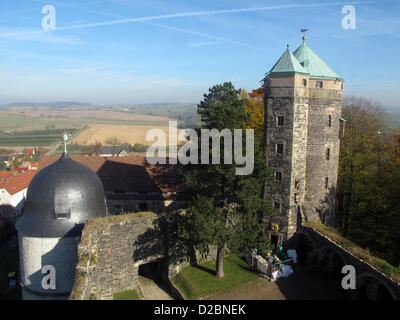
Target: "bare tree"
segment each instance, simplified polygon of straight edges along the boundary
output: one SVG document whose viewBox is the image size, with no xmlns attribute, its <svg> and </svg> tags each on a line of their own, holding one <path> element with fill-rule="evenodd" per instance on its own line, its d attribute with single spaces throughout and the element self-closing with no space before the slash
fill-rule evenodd
<svg viewBox="0 0 400 320">
<path fill-rule="evenodd" d="M 99 156 L 101 153 L 101 149 L 102 145 L 101 142 L 100 142 L 96 140 L 95 144 L 93 148 L 93 151 L 94 155 Z"/>
</svg>

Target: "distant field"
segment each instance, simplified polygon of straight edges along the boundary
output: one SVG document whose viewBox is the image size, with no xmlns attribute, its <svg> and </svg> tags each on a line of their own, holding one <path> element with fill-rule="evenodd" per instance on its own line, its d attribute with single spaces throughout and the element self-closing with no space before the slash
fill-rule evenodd
<svg viewBox="0 0 400 320">
<path fill-rule="evenodd" d="M 175 113 L 181 113 L 194 112 L 197 110 L 197 106 L 193 104 L 173 104 L 169 105 L 161 105 L 159 106 L 155 105 L 150 107 L 146 106 L 136 106 L 129 111 L 135 113 L 140 114 L 152 115 L 165 116 L 170 116 L 174 114 Z"/>
<path fill-rule="evenodd" d="M 168 126 L 132 125 L 118 125 L 98 124 L 94 124 L 88 129 L 83 131 L 75 138 L 71 141 L 78 144 L 83 145 L 95 144 L 97 140 L 104 145 L 106 140 L 111 137 L 117 137 L 121 142 L 126 143 L 133 145 L 136 143 L 147 145 L 154 144 L 150 141 L 146 141 L 146 135 L 149 130 L 157 128 L 162 130 L 165 132 L 167 139 L 166 144 L 158 144 L 161 146 L 168 145 Z"/>
<path fill-rule="evenodd" d="M 170 119 L 166 116 L 156 116 L 124 111 L 98 110 L 48 110 L 29 108 L 13 108 L 6 110 L 0 111 L 0 146 L 9 147 L 48 146 L 62 137 L 61 132 L 53 133 L 49 133 L 55 129 L 83 129 L 86 125 L 88 128 L 80 133 L 73 141 L 81 145 L 85 145 L 94 144 L 97 140 L 104 144 L 108 137 L 116 137 L 122 142 L 133 144 L 137 143 L 150 145 L 152 143 L 145 141 L 146 133 L 153 128 L 159 128 L 168 133 L 168 122 Z M 41 129 L 44 132 L 36 132 Z"/>
<path fill-rule="evenodd" d="M 140 114 L 131 112 L 120 111 L 98 110 L 48 110 L 28 108 L 13 108 L 6 111 L 1 112 L 0 114 L 4 112 L 4 113 L 16 115 L 23 115 L 31 117 L 47 118 L 52 119 L 96 119 L 132 121 L 151 121 L 155 122 L 168 121 L 168 117 L 164 116 L 156 116 L 144 114 Z"/>
<path fill-rule="evenodd" d="M 26 147 L 31 146 L 31 147 L 38 146 L 48 146 L 54 142 L 58 139 L 62 139 L 60 135 L 24 135 L 22 136 L 8 137 L 0 136 L 0 146 L 14 147 L 22 146 Z"/>
<path fill-rule="evenodd" d="M 386 112 L 384 115 L 385 126 L 389 129 L 395 130 L 400 128 L 400 111 L 386 111 Z"/>
<path fill-rule="evenodd" d="M 60 140 L 63 134 L 63 129 L 52 129 L 48 130 L 37 130 L 22 132 L 18 132 L 6 134 L 0 134 L 0 147 L 12 147 L 15 151 L 16 147 L 37 147 L 39 146 L 44 147 L 50 146 L 53 143 Z M 68 133 L 73 133 L 77 130 L 73 128 L 66 128 Z"/>
<path fill-rule="evenodd" d="M 0 131 L 5 132 L 22 131 L 43 130 L 47 127 L 53 126 L 58 129 L 69 128 L 78 128 L 83 127 L 83 123 L 76 120 L 68 119 L 57 119 L 47 118 L 33 117 L 22 115 L 9 114 L 5 112 L 0 112 Z"/>
</svg>

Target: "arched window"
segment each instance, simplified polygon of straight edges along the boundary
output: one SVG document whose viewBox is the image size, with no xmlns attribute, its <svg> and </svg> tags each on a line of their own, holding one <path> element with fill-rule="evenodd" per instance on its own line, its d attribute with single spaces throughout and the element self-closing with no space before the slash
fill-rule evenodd
<svg viewBox="0 0 400 320">
<path fill-rule="evenodd" d="M 328 115 L 328 126 L 331 127 L 332 125 L 332 116 L 330 115 Z"/>
<path fill-rule="evenodd" d="M 305 79 L 303 79 L 303 86 L 307 86 L 307 80 Z"/>
<path fill-rule="evenodd" d="M 326 159 L 329 160 L 330 160 L 330 156 L 331 150 L 330 148 L 327 148 L 326 155 Z"/>
<path fill-rule="evenodd" d="M 316 87 L 319 88 L 323 88 L 323 81 L 317 81 L 316 83 Z"/>
</svg>

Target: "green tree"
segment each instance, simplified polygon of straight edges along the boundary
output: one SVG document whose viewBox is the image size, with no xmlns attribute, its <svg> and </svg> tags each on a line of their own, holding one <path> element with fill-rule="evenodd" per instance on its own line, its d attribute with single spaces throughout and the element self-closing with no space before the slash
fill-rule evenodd
<svg viewBox="0 0 400 320">
<path fill-rule="evenodd" d="M 396 142 L 385 145 L 383 115 L 379 105 L 368 100 L 353 97 L 345 101 L 342 116 L 347 120 L 346 124 L 345 135 L 341 143 L 337 196 L 336 226 L 342 232 L 343 236 L 347 237 L 363 247 L 368 248 L 376 255 L 381 257 L 396 265 L 400 262 L 400 254 L 394 249 L 400 241 L 400 204 L 399 195 L 400 164 L 395 153 L 397 149 Z"/>
<path fill-rule="evenodd" d="M 0 160 L 0 171 L 7 171 L 7 167 L 4 161 Z"/>
<path fill-rule="evenodd" d="M 367 181 L 371 181 L 376 174 L 378 169 L 380 154 L 383 148 L 383 142 L 379 133 L 382 131 L 383 125 L 381 114 L 379 107 L 368 100 L 352 98 L 349 100 L 345 100 L 345 103 L 342 114 L 346 120 L 345 134 L 341 144 L 339 168 L 338 189 L 337 195 L 338 201 L 337 224 L 345 237 L 348 235 L 349 228 L 358 214 L 354 207 L 366 200 L 366 193 L 376 194 L 373 189 L 377 186 L 366 185 Z M 367 190 L 368 186 L 372 186 L 372 190 Z M 354 224 L 353 233 L 356 226 Z"/>
<path fill-rule="evenodd" d="M 236 175 L 235 170 L 239 166 L 233 160 L 233 164 L 224 164 L 224 154 L 223 150 L 225 141 L 221 141 L 221 164 L 212 164 L 188 165 L 184 167 L 184 176 L 192 196 L 185 214 L 178 223 L 180 232 L 197 248 L 202 251 L 206 251 L 210 245 L 217 247 L 216 277 L 224 277 L 223 262 L 226 247 L 239 252 L 246 251 L 251 248 L 257 248 L 262 251 L 267 249 L 269 245 L 265 230 L 265 221 L 273 210 L 271 205 L 262 197 L 264 182 L 270 175 L 270 171 L 266 165 L 264 155 L 257 139 L 255 139 L 254 168 L 252 175 Z M 198 111 L 202 121 L 202 129 L 216 129 L 220 131 L 224 129 L 244 129 L 250 115 L 245 111 L 245 100 L 240 97 L 240 90 L 236 90 L 230 82 L 210 88 L 209 93 L 204 95 L 204 99 L 198 106 Z"/>
</svg>

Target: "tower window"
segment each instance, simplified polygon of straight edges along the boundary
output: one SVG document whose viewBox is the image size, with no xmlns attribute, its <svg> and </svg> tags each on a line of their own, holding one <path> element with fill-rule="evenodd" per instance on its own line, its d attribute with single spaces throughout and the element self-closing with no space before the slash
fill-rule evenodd
<svg viewBox="0 0 400 320">
<path fill-rule="evenodd" d="M 329 180 L 328 177 L 325 177 L 325 188 L 327 189 L 328 188 L 328 184 Z"/>
<path fill-rule="evenodd" d="M 330 156 L 331 150 L 330 148 L 327 148 L 326 155 L 326 159 L 329 160 L 330 160 Z"/>
<path fill-rule="evenodd" d="M 304 79 L 303 79 L 302 83 L 303 81 L 303 86 L 307 86 L 307 81 L 308 80 Z"/>
<path fill-rule="evenodd" d="M 274 201 L 274 208 L 277 210 L 281 209 L 280 208 L 280 202 L 276 201 Z"/>
<path fill-rule="evenodd" d="M 282 172 L 276 172 L 276 181 L 278 182 L 282 181 Z"/>
<path fill-rule="evenodd" d="M 276 144 L 276 152 L 279 154 L 283 154 L 283 144 Z"/>
<path fill-rule="evenodd" d="M 68 209 L 64 211 L 56 211 L 55 209 L 55 215 L 56 219 L 69 219 L 70 217 L 70 209 Z"/>
<path fill-rule="evenodd" d="M 316 87 L 319 88 L 323 88 L 323 81 L 317 81 L 316 83 Z"/>
<path fill-rule="evenodd" d="M 338 120 L 340 120 L 339 123 L 339 138 L 343 138 L 344 137 L 345 121 L 347 121 L 341 118 Z"/>
<path fill-rule="evenodd" d="M 278 116 L 278 126 L 284 126 L 284 116 Z"/>
<path fill-rule="evenodd" d="M 328 115 L 328 126 L 331 127 L 332 125 L 332 116 L 330 115 Z"/>
</svg>

